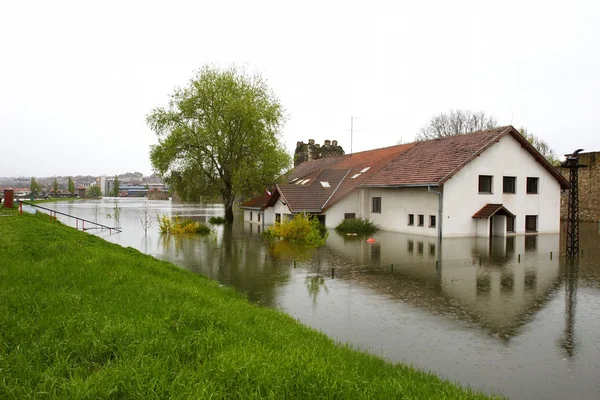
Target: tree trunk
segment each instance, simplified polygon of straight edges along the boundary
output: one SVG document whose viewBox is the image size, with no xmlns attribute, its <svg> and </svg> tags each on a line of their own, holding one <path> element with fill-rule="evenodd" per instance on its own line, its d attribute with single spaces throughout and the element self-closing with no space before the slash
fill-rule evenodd
<svg viewBox="0 0 600 400">
<path fill-rule="evenodd" d="M 226 220 L 232 222 L 234 219 L 233 207 L 234 203 L 234 196 L 228 196 L 224 195 L 223 198 L 225 209 L 225 216 Z"/>
</svg>

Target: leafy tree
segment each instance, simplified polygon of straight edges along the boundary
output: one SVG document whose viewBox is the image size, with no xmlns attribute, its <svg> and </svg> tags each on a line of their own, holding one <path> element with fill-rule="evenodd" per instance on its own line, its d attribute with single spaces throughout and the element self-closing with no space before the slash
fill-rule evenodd
<svg viewBox="0 0 600 400">
<path fill-rule="evenodd" d="M 53 184 L 52 184 L 54 196 L 56 196 L 58 191 L 58 183 L 56 177 L 55 177 L 53 181 Z"/>
<path fill-rule="evenodd" d="M 206 66 L 202 68 L 186 87 L 174 90 L 167 108 L 155 108 L 147 117 L 147 124 L 158 136 L 159 144 L 152 147 L 150 156 L 153 166 L 184 201 L 207 201 L 218 195 L 224 202 L 227 220 L 233 220 L 233 207 L 236 197 L 251 196 L 270 186 L 290 163 L 290 158 L 279 141 L 280 129 L 284 121 L 284 109 L 260 75 L 250 76 L 234 67 L 224 70 Z"/>
<path fill-rule="evenodd" d="M 86 197 L 94 198 L 98 198 L 102 197 L 102 192 L 100 186 L 96 185 L 93 185 L 89 186 L 86 192 Z"/>
<path fill-rule="evenodd" d="M 75 186 L 73 181 L 71 177 L 69 177 L 68 180 L 68 189 L 69 193 L 74 194 L 75 190 Z"/>
<path fill-rule="evenodd" d="M 448 113 L 441 113 L 435 116 L 424 126 L 420 130 L 417 135 L 417 140 L 425 140 L 434 139 L 464 134 L 476 131 L 491 129 L 497 127 L 497 122 L 494 117 L 489 116 L 483 111 L 474 112 L 467 110 L 452 110 Z"/>
<path fill-rule="evenodd" d="M 532 146 L 554 166 L 559 166 L 560 164 L 559 160 L 555 151 L 551 148 L 549 144 L 532 133 L 529 133 L 526 128 L 522 127 L 519 129 L 519 133 L 527 139 Z"/>
<path fill-rule="evenodd" d="M 32 177 L 30 183 L 30 191 L 32 194 L 34 198 L 38 197 L 41 187 L 34 177 Z"/>
<path fill-rule="evenodd" d="M 117 197 L 119 196 L 120 188 L 120 182 L 117 175 L 115 175 L 114 184 L 112 195 L 115 197 Z"/>
</svg>

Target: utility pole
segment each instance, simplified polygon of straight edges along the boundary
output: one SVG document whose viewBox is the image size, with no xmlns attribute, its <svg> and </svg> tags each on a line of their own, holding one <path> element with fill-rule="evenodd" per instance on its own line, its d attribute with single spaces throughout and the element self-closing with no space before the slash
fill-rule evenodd
<svg viewBox="0 0 600 400">
<path fill-rule="evenodd" d="M 563 165 L 570 170 L 570 184 L 571 186 L 569 191 L 567 221 L 567 229 L 566 252 L 567 258 L 572 260 L 579 256 L 579 210 L 578 187 L 578 170 L 587 166 L 579 164 L 579 153 L 584 149 L 579 149 L 571 154 L 566 156 L 567 158 Z"/>
<path fill-rule="evenodd" d="M 351 155 L 353 151 L 353 118 L 351 115 L 351 144 L 350 142 L 351 146 L 350 153 Z"/>
</svg>

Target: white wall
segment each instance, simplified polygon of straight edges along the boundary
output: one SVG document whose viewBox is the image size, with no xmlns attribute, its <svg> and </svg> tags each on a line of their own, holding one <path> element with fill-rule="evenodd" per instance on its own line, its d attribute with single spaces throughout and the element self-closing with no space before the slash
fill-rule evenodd
<svg viewBox="0 0 600 400">
<path fill-rule="evenodd" d="M 361 208 L 363 212 L 362 217 L 370 219 L 382 229 L 389 231 L 411 233 L 430 236 L 437 236 L 438 195 L 434 193 L 428 192 L 428 188 L 406 188 L 382 189 L 376 188 L 364 189 L 363 203 Z M 372 197 L 381 197 L 381 213 L 372 213 Z M 436 216 L 436 228 L 429 227 L 429 218 L 430 214 Z M 408 214 L 414 214 L 414 226 L 408 226 Z M 424 224 L 422 227 L 418 226 L 418 214 L 424 215 Z"/>
<path fill-rule="evenodd" d="M 273 223 L 275 220 L 275 214 L 278 213 L 282 215 L 282 223 L 284 220 L 284 215 L 290 215 L 292 214 L 288 206 L 284 204 L 282 198 L 280 197 L 272 208 L 273 210 Z"/>
<path fill-rule="evenodd" d="M 358 205 L 359 205 L 359 191 L 355 190 L 355 191 L 351 193 L 328 209 L 325 214 L 326 215 L 325 222 L 326 227 L 331 228 L 335 228 L 344 218 L 344 213 L 355 213 L 357 218 L 361 218 Z"/>
<path fill-rule="evenodd" d="M 515 227 L 516 233 L 525 233 L 525 215 L 538 215 L 538 233 L 559 233 L 560 215 L 560 186 L 556 179 L 545 169 L 511 136 L 505 136 L 462 169 L 444 184 L 443 236 L 464 236 L 477 235 L 478 224 L 473 222 L 472 216 L 487 203 L 501 203 L 511 212 L 516 215 Z M 493 175 L 493 194 L 478 194 L 478 179 L 479 175 Z M 503 194 L 503 176 L 516 176 L 516 194 Z M 538 194 L 526 194 L 526 177 L 539 177 Z"/>
<path fill-rule="evenodd" d="M 254 210 L 250 210 L 244 209 L 244 221 L 246 222 L 258 224 L 262 224 L 262 219 L 260 223 L 258 220 L 258 215 L 260 211 L 256 209 Z M 250 220 L 250 214 L 252 214 L 252 220 Z"/>
</svg>

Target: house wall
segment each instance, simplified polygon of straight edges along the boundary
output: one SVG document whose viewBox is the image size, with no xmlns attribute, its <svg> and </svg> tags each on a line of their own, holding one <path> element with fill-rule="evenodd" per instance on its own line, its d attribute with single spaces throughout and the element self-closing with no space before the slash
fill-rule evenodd
<svg viewBox="0 0 600 400">
<path fill-rule="evenodd" d="M 438 195 L 434 193 L 429 192 L 427 188 L 421 187 L 415 188 L 379 188 L 359 189 L 363 192 L 360 204 L 361 217 L 370 219 L 382 229 L 388 231 L 410 233 L 431 236 L 437 236 Z M 372 212 L 372 197 L 381 197 L 381 213 L 376 213 Z M 429 218 L 430 214 L 436 216 L 436 227 L 429 227 Z M 408 226 L 408 214 L 414 214 L 414 226 Z M 422 227 L 418 226 L 418 214 L 424 215 L 424 224 Z"/>
<path fill-rule="evenodd" d="M 275 221 L 275 214 L 278 213 L 282 215 L 282 222 L 284 219 L 284 215 L 288 215 L 291 217 L 292 214 L 288 206 L 284 204 L 282 198 L 280 197 L 272 208 L 273 210 L 273 224 Z"/>
<path fill-rule="evenodd" d="M 244 221 L 246 222 L 258 224 L 262 224 L 262 219 L 260 223 L 258 220 L 258 215 L 260 211 L 256 209 L 254 210 L 249 210 L 245 209 L 244 212 Z M 250 215 L 252 212 L 252 220 L 250 220 Z"/>
<path fill-rule="evenodd" d="M 444 184 L 443 231 L 444 237 L 478 235 L 478 224 L 471 216 L 488 203 L 501 203 L 511 212 L 516 215 L 515 227 L 516 233 L 525 233 L 525 215 L 538 215 L 538 233 L 559 233 L 560 215 L 560 186 L 557 180 L 544 168 L 511 136 L 505 136 L 468 164 Z M 492 194 L 478 194 L 478 175 L 492 175 Z M 516 176 L 516 194 L 503 194 L 503 176 Z M 538 194 L 526 194 L 526 177 L 539 177 Z"/>
<path fill-rule="evenodd" d="M 331 228 L 335 228 L 344 218 L 344 213 L 355 213 L 357 218 L 361 218 L 358 207 L 359 201 L 359 191 L 354 191 L 338 202 L 326 211 L 325 214 L 326 215 L 325 222 L 326 227 Z"/>
</svg>

